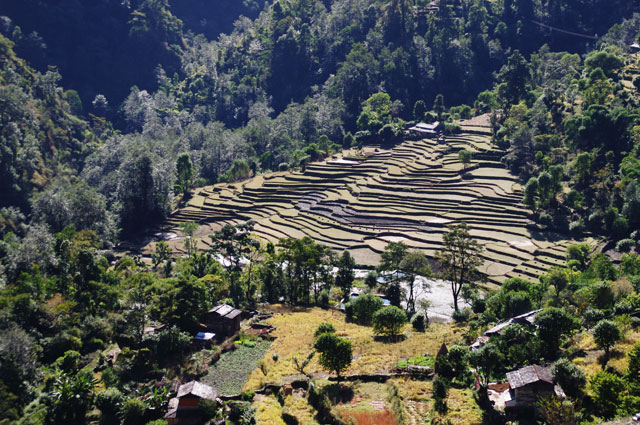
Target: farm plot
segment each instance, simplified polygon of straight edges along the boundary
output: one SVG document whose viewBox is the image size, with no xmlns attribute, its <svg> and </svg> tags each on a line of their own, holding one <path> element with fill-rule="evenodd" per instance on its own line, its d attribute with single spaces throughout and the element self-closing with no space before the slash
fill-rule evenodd
<svg viewBox="0 0 640 425">
<path fill-rule="evenodd" d="M 503 152 L 492 146 L 490 125 L 487 116 L 459 122 L 464 133 L 449 137 L 442 143 L 429 139 L 404 142 L 389 150 L 368 146 L 357 152 L 350 150 L 325 161 L 307 165 L 306 171 L 278 172 L 259 176 L 240 183 L 215 185 L 198 189 L 188 204 L 170 217 L 167 224 L 172 228 L 187 220 L 205 224 L 197 236 L 202 239 L 226 223 L 239 223 L 250 219 L 256 221 L 255 233 L 264 240 L 274 242 L 281 238 L 309 236 L 337 251 L 349 250 L 359 264 L 365 266 L 377 265 L 387 237 L 400 237 L 411 247 L 424 250 L 432 258 L 439 249 L 447 225 L 463 222 L 468 224 L 474 237 L 485 246 L 483 269 L 490 283 L 499 283 L 509 276 L 535 277 L 552 265 L 561 265 L 565 260 L 548 254 L 556 249 L 563 251 L 569 241 L 560 236 L 551 237 L 531 230 L 533 224 L 528 217 L 530 212 L 522 204 L 522 188 L 517 179 L 499 161 Z M 473 151 L 471 164 L 460 164 L 457 153 L 462 149 Z M 179 253 L 181 240 L 169 241 Z"/>
<path fill-rule="evenodd" d="M 267 351 L 270 345 L 270 342 L 262 340 L 250 341 L 245 344 L 236 344 L 236 349 L 223 354 L 217 362 L 209 368 L 209 372 L 201 381 L 217 389 L 221 395 L 238 395 L 241 391 L 242 387 L 253 370 L 257 367 L 259 362 Z"/>
</svg>

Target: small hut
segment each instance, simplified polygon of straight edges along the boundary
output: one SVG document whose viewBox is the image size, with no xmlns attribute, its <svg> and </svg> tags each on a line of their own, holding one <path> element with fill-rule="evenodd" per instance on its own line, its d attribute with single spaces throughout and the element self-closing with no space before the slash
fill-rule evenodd
<svg viewBox="0 0 640 425">
<path fill-rule="evenodd" d="M 216 333 L 217 335 L 228 336 L 232 335 L 240 329 L 242 311 L 234 308 L 226 304 L 222 304 L 211 309 L 207 314 L 205 319 L 205 323 L 208 329 Z"/>
<path fill-rule="evenodd" d="M 549 397 L 555 395 L 564 398 L 564 394 L 560 388 L 554 384 L 554 380 L 550 368 L 537 365 L 532 365 L 507 373 L 507 378 L 509 385 L 509 400 L 506 401 L 505 408 L 510 409 L 535 409 L 536 402 L 542 397 Z"/>
<path fill-rule="evenodd" d="M 214 388 L 196 381 L 192 381 L 180 386 L 177 392 L 177 396 L 169 401 L 169 406 L 168 411 L 164 418 L 168 420 L 168 425 L 189 425 L 202 423 L 200 404 L 202 400 L 208 400 L 215 401 L 217 397 L 217 392 Z"/>
</svg>

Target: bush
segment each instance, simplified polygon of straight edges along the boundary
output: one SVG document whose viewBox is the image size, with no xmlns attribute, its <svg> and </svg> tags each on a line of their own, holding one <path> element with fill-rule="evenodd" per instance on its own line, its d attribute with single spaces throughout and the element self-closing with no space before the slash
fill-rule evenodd
<svg viewBox="0 0 640 425">
<path fill-rule="evenodd" d="M 314 333 L 314 336 L 317 337 L 322 334 L 327 333 L 335 333 L 336 330 L 334 326 L 330 323 L 326 322 L 322 322 L 317 328 Z"/>
<path fill-rule="evenodd" d="M 101 423 L 105 425 L 118 424 L 119 420 L 117 416 L 120 409 L 123 398 L 122 393 L 116 388 L 109 388 L 98 393 L 95 400 L 96 407 L 101 411 L 102 417 Z"/>
<path fill-rule="evenodd" d="M 604 311 L 589 306 L 583 313 L 583 317 L 586 327 L 590 328 L 605 317 Z"/>
<path fill-rule="evenodd" d="M 622 338 L 620 329 L 616 323 L 610 320 L 605 319 L 598 322 L 593 330 L 594 340 L 599 347 L 605 351 L 605 356 L 608 358 L 611 347 Z"/>
<path fill-rule="evenodd" d="M 615 414 L 619 404 L 620 396 L 624 391 L 626 385 L 623 379 L 611 373 L 600 371 L 590 378 L 589 385 L 590 389 L 594 396 L 593 398 L 595 406 L 597 409 L 597 415 L 607 419 L 612 418 Z"/>
<path fill-rule="evenodd" d="M 576 221 L 571 221 L 569 224 L 569 230 L 572 235 L 576 236 L 581 235 L 584 230 L 584 224 L 582 220 L 574 220 Z"/>
<path fill-rule="evenodd" d="M 551 371 L 557 382 L 568 397 L 579 398 L 583 395 L 584 388 L 586 384 L 586 377 L 583 371 L 576 365 L 567 359 L 563 358 L 555 362 L 552 367 Z"/>
<path fill-rule="evenodd" d="M 394 306 L 388 306 L 380 309 L 373 315 L 373 329 L 376 334 L 390 337 L 398 335 L 403 326 L 407 323 L 407 316 L 402 310 Z"/>
<path fill-rule="evenodd" d="M 455 311 L 452 315 L 452 319 L 457 323 L 463 323 L 468 321 L 471 314 L 471 310 L 469 308 L 465 308 Z"/>
<path fill-rule="evenodd" d="M 144 424 L 144 418 L 146 411 L 146 407 L 143 401 L 136 398 L 128 398 L 124 403 L 122 407 L 122 416 L 124 425 L 140 425 Z"/>
<path fill-rule="evenodd" d="M 426 328 L 425 319 L 424 314 L 418 313 L 416 314 L 415 314 L 411 320 L 412 328 L 419 332 L 424 332 Z"/>
<path fill-rule="evenodd" d="M 626 239 L 622 239 L 616 243 L 615 250 L 618 252 L 622 253 L 626 253 L 630 251 L 635 245 L 635 241 L 632 239 L 628 238 Z"/>
<path fill-rule="evenodd" d="M 78 363 L 81 358 L 81 354 L 78 352 L 73 350 L 69 350 L 64 353 L 64 355 L 56 360 L 56 366 L 61 370 L 68 373 L 75 372 L 78 367 Z"/>
<path fill-rule="evenodd" d="M 371 294 L 363 294 L 348 303 L 350 307 L 349 311 L 351 315 L 350 319 L 361 325 L 371 325 L 374 313 L 383 307 L 383 301 L 378 297 Z"/>
<path fill-rule="evenodd" d="M 325 289 L 326 290 L 322 290 L 319 297 L 319 304 L 323 307 L 328 307 L 329 305 L 330 297 L 329 292 Z"/>
</svg>

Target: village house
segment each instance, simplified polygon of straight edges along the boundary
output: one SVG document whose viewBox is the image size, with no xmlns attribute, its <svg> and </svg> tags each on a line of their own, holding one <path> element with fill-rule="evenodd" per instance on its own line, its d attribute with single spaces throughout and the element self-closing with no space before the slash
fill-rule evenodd
<svg viewBox="0 0 640 425">
<path fill-rule="evenodd" d="M 424 137 L 436 137 L 440 133 L 441 127 L 441 123 L 437 121 L 430 124 L 422 122 L 418 123 L 412 127 L 407 130 L 414 135 Z"/>
<path fill-rule="evenodd" d="M 514 317 L 500 323 L 484 332 L 484 334 L 476 339 L 474 343 L 470 346 L 470 350 L 474 351 L 483 347 L 493 336 L 500 335 L 510 326 L 518 324 L 533 329 L 536 327 L 534 321 L 536 316 L 542 309 L 538 309 Z"/>
<path fill-rule="evenodd" d="M 211 309 L 207 314 L 205 318 L 205 324 L 208 329 L 220 336 L 230 336 L 237 332 L 240 328 L 242 311 L 234 308 L 226 304 L 222 304 Z"/>
<path fill-rule="evenodd" d="M 535 409 L 536 404 L 539 399 L 555 395 L 559 397 L 565 397 L 561 388 L 555 384 L 550 368 L 537 365 L 532 365 L 513 371 L 507 373 L 507 380 L 509 385 L 508 394 L 505 394 L 505 410 Z"/>
<path fill-rule="evenodd" d="M 217 397 L 217 392 L 214 388 L 196 381 L 192 381 L 180 386 L 177 392 L 177 396 L 169 401 L 168 411 L 165 417 L 169 425 L 193 425 L 202 423 L 200 404 L 202 400 L 206 400 L 215 401 Z"/>
<path fill-rule="evenodd" d="M 640 51 L 640 43 L 634 43 L 629 46 L 630 53 L 639 53 Z"/>
</svg>

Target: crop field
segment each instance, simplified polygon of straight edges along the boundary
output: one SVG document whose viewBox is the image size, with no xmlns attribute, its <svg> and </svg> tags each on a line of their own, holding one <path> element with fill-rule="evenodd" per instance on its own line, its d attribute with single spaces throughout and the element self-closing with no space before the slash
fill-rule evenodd
<svg viewBox="0 0 640 425">
<path fill-rule="evenodd" d="M 243 385 L 252 371 L 255 369 L 269 347 L 270 343 L 268 341 L 258 340 L 252 346 L 236 345 L 236 349 L 223 354 L 217 362 L 209 368 L 209 373 L 202 380 L 202 382 L 217 388 L 221 395 L 232 395 L 239 394 Z"/>
<path fill-rule="evenodd" d="M 535 278 L 551 266 L 564 264 L 565 247 L 571 242 L 561 235 L 538 231 L 528 217 L 529 211 L 522 204 L 522 186 L 500 161 L 503 152 L 492 145 L 489 124 L 486 116 L 460 122 L 463 132 L 440 142 L 434 139 L 408 140 L 389 150 L 373 146 L 347 151 L 321 162 L 308 164 L 305 171 L 275 172 L 232 184 L 219 184 L 198 189 L 187 205 L 171 216 L 169 226 L 175 226 L 182 222 L 195 221 L 202 225 L 197 235 L 205 248 L 209 239 L 208 235 L 226 224 L 235 224 L 249 220 L 256 220 L 255 233 L 266 241 L 277 242 L 279 238 L 308 236 L 338 251 L 349 250 L 359 265 L 376 265 L 385 246 L 391 240 L 401 240 L 411 247 L 421 249 L 432 259 L 441 246 L 443 233 L 449 224 L 465 222 L 471 227 L 471 234 L 485 247 L 483 271 L 488 276 L 488 283 L 498 284 L 510 277 Z M 471 164 L 462 164 L 458 159 L 458 152 L 462 149 L 473 151 Z M 177 250 L 181 248 L 179 241 L 173 241 Z"/>
</svg>

